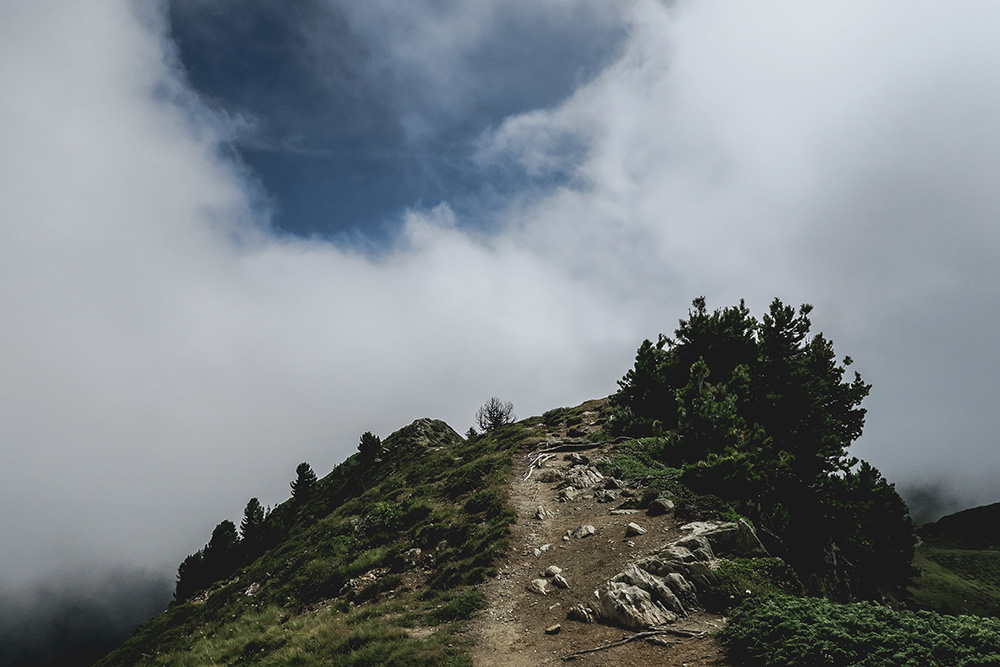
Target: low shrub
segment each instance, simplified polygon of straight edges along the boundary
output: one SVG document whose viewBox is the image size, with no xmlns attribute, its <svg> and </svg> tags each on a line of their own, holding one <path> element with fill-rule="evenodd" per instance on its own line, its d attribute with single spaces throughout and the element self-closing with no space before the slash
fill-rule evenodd
<svg viewBox="0 0 1000 667">
<path fill-rule="evenodd" d="M 734 612 L 721 636 L 732 658 L 745 667 L 968 667 L 976 665 L 1000 665 L 1000 620 L 973 616 L 949 617 L 926 611 L 896 611 L 870 603 L 837 604 L 823 599 L 776 595 L 746 602 Z"/>
</svg>

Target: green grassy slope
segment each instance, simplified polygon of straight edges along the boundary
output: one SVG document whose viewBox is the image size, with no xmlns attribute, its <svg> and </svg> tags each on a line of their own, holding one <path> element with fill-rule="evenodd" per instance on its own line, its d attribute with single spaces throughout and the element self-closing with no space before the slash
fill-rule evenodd
<svg viewBox="0 0 1000 667">
<path fill-rule="evenodd" d="M 492 574 L 493 558 L 505 547 L 508 527 L 515 517 L 505 502 L 505 486 L 515 449 L 542 438 L 546 429 L 539 418 L 502 427 L 472 440 L 464 440 L 442 421 L 420 420 L 386 438 L 379 460 L 366 464 L 355 454 L 318 483 L 316 494 L 306 502 L 291 499 L 276 508 L 265 520 L 267 532 L 280 539 L 257 559 L 143 626 L 123 645 L 97 664 L 106 667 L 132 665 L 465 665 L 463 626 L 482 602 L 476 585 Z"/>
<path fill-rule="evenodd" d="M 923 542 L 916 550 L 914 564 L 920 572 L 910 591 L 917 606 L 950 614 L 964 613 L 988 616 L 1000 616 L 1000 503 L 962 511 L 921 527 L 919 532 Z"/>
</svg>

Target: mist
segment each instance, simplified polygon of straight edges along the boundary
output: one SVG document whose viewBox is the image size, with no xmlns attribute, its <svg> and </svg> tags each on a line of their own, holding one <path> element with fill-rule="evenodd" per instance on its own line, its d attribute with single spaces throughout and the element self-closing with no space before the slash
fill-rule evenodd
<svg viewBox="0 0 1000 667">
<path fill-rule="evenodd" d="M 0 30 L 0 400 L 0 533 L 0 580 L 5 590 L 73 590 L 52 572 L 139 570 L 172 579 L 179 561 L 205 544 L 215 523 L 239 517 L 250 496 L 270 506 L 286 499 L 296 464 L 307 460 L 321 476 L 353 452 L 365 430 L 384 436 L 420 417 L 442 418 L 463 433 L 486 398 L 499 395 L 523 416 L 613 393 L 642 339 L 670 332 L 699 294 L 715 309 L 745 299 L 756 315 L 777 295 L 788 304 L 812 303 L 814 330 L 824 332 L 872 386 L 865 434 L 851 452 L 875 464 L 919 508 L 927 485 L 939 484 L 926 514 L 997 500 L 995 329 L 1000 308 L 1000 195 L 992 176 L 1000 171 L 1000 93 L 990 83 L 1000 77 L 1000 10 L 992 3 L 819 5 L 626 2 L 612 12 L 599 2 L 560 2 L 587 17 L 585 33 L 559 28 L 560 40 L 600 33 L 603 53 L 548 98 L 519 87 L 519 104 L 500 105 L 502 86 L 472 85 L 491 71 L 492 26 L 524 23 L 456 1 L 462 39 L 455 43 L 404 11 L 340 12 L 346 30 L 376 59 L 353 67 L 357 80 L 391 101 L 375 105 L 407 149 L 417 150 L 439 123 L 465 127 L 473 138 L 439 158 L 466 174 L 460 186 L 438 181 L 432 197 L 396 205 L 388 234 L 382 208 L 356 224 L 349 243 L 321 218 L 275 225 L 282 196 L 241 153 L 268 125 L 269 106 L 240 110 L 206 94 L 188 74 L 163 4 L 38 2 L 5 5 Z M 305 86 L 346 55 L 330 47 L 302 75 Z M 502 192 L 489 186 L 495 174 L 506 175 Z M 408 42 L 385 40 L 412 28 Z M 503 12 L 529 11 L 515 2 Z"/>
<path fill-rule="evenodd" d="M 38 665 L 66 667 L 90 665 L 124 641 L 137 626 L 162 612 L 172 597 L 173 582 L 161 573 L 135 570 L 92 571 L 57 572 L 27 589 L 16 590 L 0 589 L 0 665 Z"/>
</svg>

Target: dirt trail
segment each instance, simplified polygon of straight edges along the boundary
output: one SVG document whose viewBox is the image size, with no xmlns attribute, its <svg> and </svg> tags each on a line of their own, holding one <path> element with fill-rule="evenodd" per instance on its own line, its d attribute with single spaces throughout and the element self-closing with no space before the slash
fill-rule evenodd
<svg viewBox="0 0 1000 667">
<path fill-rule="evenodd" d="M 511 532 L 511 548 L 498 564 L 498 576 L 485 586 L 487 608 L 473 627 L 478 639 L 472 654 L 475 665 L 499 665 L 515 667 L 562 663 L 565 655 L 615 642 L 636 633 L 622 629 L 566 619 L 569 608 L 588 599 L 602 583 L 627 567 L 630 562 L 683 535 L 671 514 L 653 517 L 645 514 L 615 515 L 609 513 L 618 503 L 600 503 L 591 496 L 567 502 L 558 502 L 558 482 L 543 482 L 540 472 L 551 469 L 565 472 L 573 463 L 560 453 L 526 478 L 530 459 L 524 452 L 516 457 L 510 488 L 510 502 L 517 512 L 517 521 Z M 731 667 L 716 640 L 708 635 L 695 638 L 664 636 L 652 640 L 639 640 L 579 657 L 566 664 L 586 666 L 624 664 L 630 667 L 667 666 Z M 551 587 L 545 596 L 527 590 L 527 585 L 551 564 L 559 567 L 570 586 L 567 590 Z M 723 627 L 724 617 L 701 613 L 678 621 L 674 627 L 707 634 Z M 597 532 L 587 538 L 563 540 L 565 533 L 585 523 L 594 526 Z M 642 535 L 626 537 L 626 524 L 634 521 L 648 531 Z M 603 445 L 585 452 L 592 460 L 608 452 L 613 445 Z M 548 512 L 543 520 L 534 517 L 540 505 Z M 548 543 L 552 548 L 537 555 L 535 551 Z M 545 629 L 560 625 L 557 633 L 548 635 Z"/>
</svg>

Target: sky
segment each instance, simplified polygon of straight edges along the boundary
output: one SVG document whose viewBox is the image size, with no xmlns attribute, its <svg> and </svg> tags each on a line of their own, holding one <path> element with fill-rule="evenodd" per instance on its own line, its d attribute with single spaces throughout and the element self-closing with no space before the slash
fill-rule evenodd
<svg viewBox="0 0 1000 667">
<path fill-rule="evenodd" d="M 24 588 L 59 571 L 138 569 L 171 577 L 181 559 L 205 544 L 216 522 L 239 519 L 250 496 L 272 505 L 287 499 L 296 464 L 307 460 L 321 476 L 355 450 L 361 432 L 386 435 L 420 417 L 441 418 L 463 433 L 491 395 L 512 401 L 521 417 L 613 393 L 642 339 L 673 331 L 694 297 L 704 295 L 713 309 L 745 300 L 758 316 L 772 299 L 813 304 L 812 322 L 873 386 L 865 434 L 853 448 L 913 498 L 944 500 L 950 509 L 1000 500 L 995 332 L 1000 318 L 1000 5 L 990 2 L 727 3 L 702 0 L 560 0 L 483 3 L 476 0 L 302 0 L 178 0 L 174 2 L 0 0 L 0 530 L 0 590 Z"/>
</svg>

